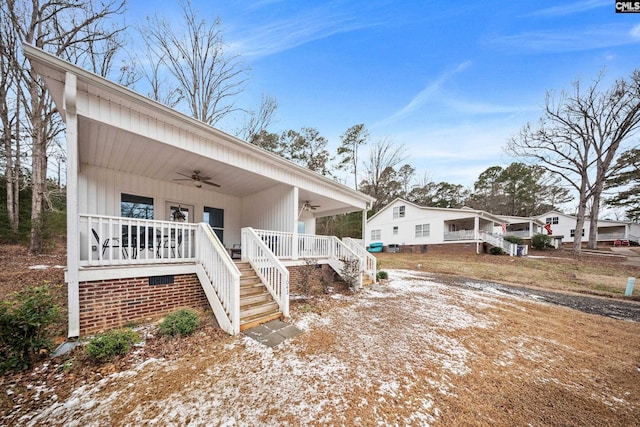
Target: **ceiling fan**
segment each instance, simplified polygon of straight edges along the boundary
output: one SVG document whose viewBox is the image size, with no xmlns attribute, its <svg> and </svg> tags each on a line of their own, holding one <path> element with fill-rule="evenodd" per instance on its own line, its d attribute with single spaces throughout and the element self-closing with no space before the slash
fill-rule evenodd
<svg viewBox="0 0 640 427">
<path fill-rule="evenodd" d="M 316 209 L 321 206 L 319 205 L 314 205 L 309 201 L 304 201 L 299 212 L 298 218 L 301 216 L 302 212 Z"/>
<path fill-rule="evenodd" d="M 305 201 L 302 206 L 302 209 L 306 211 L 311 210 L 316 210 L 321 205 L 315 205 L 310 202 L 311 201 Z"/>
<path fill-rule="evenodd" d="M 216 187 L 220 187 L 220 185 L 209 181 L 212 177 L 205 176 L 201 176 L 199 170 L 194 170 L 192 175 L 188 175 L 178 172 L 176 173 L 186 178 L 176 178 L 172 180 L 177 181 L 191 181 L 197 188 L 201 188 L 203 183 L 209 185 Z"/>
</svg>

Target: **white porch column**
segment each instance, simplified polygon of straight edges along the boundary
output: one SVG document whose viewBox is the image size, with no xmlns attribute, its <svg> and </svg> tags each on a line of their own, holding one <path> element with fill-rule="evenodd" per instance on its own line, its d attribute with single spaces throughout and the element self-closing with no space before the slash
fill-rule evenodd
<svg viewBox="0 0 640 427">
<path fill-rule="evenodd" d="M 476 242 L 476 253 L 479 254 L 480 252 L 479 248 L 480 244 L 479 235 L 479 216 L 476 215 L 474 218 L 474 239 Z"/>
<path fill-rule="evenodd" d="M 362 212 L 362 238 L 363 244 L 366 249 L 367 246 L 366 242 L 367 236 L 367 210 L 365 207 Z"/>
<path fill-rule="evenodd" d="M 63 106 L 65 113 L 67 148 L 67 267 L 68 307 L 68 337 L 78 337 L 80 333 L 79 308 L 79 270 L 80 248 L 78 201 L 78 175 L 79 171 L 78 142 L 77 93 L 77 80 L 76 75 L 66 72 Z"/>
<path fill-rule="evenodd" d="M 299 188 L 294 186 L 293 191 L 293 202 L 292 206 L 293 216 L 293 224 L 292 251 L 292 260 L 297 260 L 299 253 L 299 245 L 298 238 L 299 240 L 298 230 L 299 212 L 298 208 L 299 202 Z"/>
</svg>

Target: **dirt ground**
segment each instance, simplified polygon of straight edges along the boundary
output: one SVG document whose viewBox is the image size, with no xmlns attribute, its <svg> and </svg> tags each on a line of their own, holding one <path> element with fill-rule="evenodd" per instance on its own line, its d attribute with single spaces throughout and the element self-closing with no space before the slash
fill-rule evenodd
<svg viewBox="0 0 640 427">
<path fill-rule="evenodd" d="M 455 260 L 434 255 L 382 254 L 381 268 L 390 271 L 390 281 L 361 292 L 319 296 L 292 302 L 292 321 L 306 332 L 271 351 L 246 337 L 230 337 L 219 331 L 209 313 L 204 313 L 205 325 L 193 336 L 179 341 L 157 338 L 154 325 L 141 325 L 139 331 L 147 338 L 129 356 L 101 366 L 89 364 L 81 348 L 66 357 L 42 362 L 29 372 L 6 375 L 0 379 L 0 425 L 447 425 L 640 425 L 640 327 L 637 302 L 622 297 L 624 285 L 611 284 L 613 278 L 637 277 L 640 270 L 623 265 L 624 260 L 606 257 L 576 259 L 554 253 L 554 257 L 522 259 L 481 255 Z M 3 299 L 20 286 L 48 283 L 64 304 L 63 272 L 55 266 L 64 265 L 64 250 L 32 259 L 21 247 L 0 247 L 0 295 Z M 29 270 L 31 265 L 50 266 Z M 556 305 L 574 306 L 582 311 Z"/>
</svg>

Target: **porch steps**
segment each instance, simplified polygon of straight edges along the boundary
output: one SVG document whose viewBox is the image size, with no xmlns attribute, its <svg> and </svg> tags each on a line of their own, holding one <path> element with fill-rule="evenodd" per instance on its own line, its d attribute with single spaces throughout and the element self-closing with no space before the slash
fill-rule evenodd
<svg viewBox="0 0 640 427">
<path fill-rule="evenodd" d="M 235 262 L 241 274 L 240 279 L 240 330 L 242 331 L 276 319 L 282 319 L 282 314 L 277 304 L 248 262 Z"/>
</svg>

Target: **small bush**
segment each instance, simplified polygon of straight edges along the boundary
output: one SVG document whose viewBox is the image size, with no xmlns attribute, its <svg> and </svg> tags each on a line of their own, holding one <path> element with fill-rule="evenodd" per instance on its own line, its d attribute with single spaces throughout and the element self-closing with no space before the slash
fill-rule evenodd
<svg viewBox="0 0 640 427">
<path fill-rule="evenodd" d="M 166 316 L 163 322 L 158 326 L 159 332 L 163 335 L 184 337 L 192 334 L 200 325 L 199 315 L 193 310 L 187 309 L 183 309 Z"/>
<path fill-rule="evenodd" d="M 380 270 L 380 271 L 377 272 L 376 276 L 378 280 L 384 280 L 388 278 L 388 273 L 385 271 Z"/>
<path fill-rule="evenodd" d="M 1 301 L 0 306 L 0 374 L 10 370 L 21 370 L 29 368 L 37 360 L 43 357 L 53 349 L 52 333 L 51 326 L 60 319 L 60 308 L 54 302 L 48 286 L 40 286 L 38 287 L 28 287 L 21 291 L 15 293 L 15 299 L 11 301 Z"/>
<path fill-rule="evenodd" d="M 536 235 L 532 236 L 531 243 L 532 248 L 537 249 L 544 249 L 549 246 L 551 245 L 551 238 L 549 235 L 541 234 L 534 234 Z"/>
<path fill-rule="evenodd" d="M 524 239 L 518 236 L 511 235 L 507 235 L 503 237 L 505 241 L 515 244 L 519 245 L 523 245 L 524 243 Z"/>
<path fill-rule="evenodd" d="M 503 249 L 502 248 L 493 246 L 493 247 L 490 248 L 490 253 L 493 255 L 502 255 L 505 253 Z"/>
<path fill-rule="evenodd" d="M 117 356 L 123 355 L 129 352 L 132 345 L 140 340 L 139 335 L 130 328 L 114 330 L 101 334 L 90 340 L 86 347 L 86 351 L 89 358 L 94 362 L 103 363 Z"/>
</svg>

